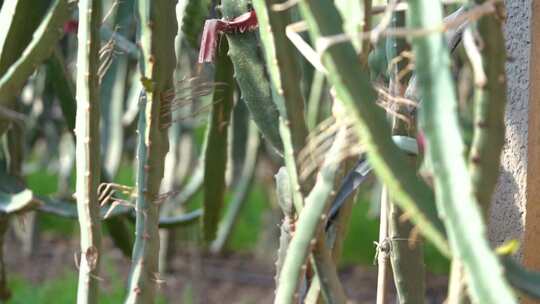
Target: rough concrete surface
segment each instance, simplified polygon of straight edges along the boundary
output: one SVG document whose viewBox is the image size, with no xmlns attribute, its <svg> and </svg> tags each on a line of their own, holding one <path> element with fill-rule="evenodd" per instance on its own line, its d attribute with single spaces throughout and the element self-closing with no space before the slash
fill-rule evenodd
<svg viewBox="0 0 540 304">
<path fill-rule="evenodd" d="M 501 162 L 501 174 L 493 201 L 490 217 L 489 238 L 494 245 L 498 245 L 507 240 L 516 238 L 522 240 L 525 213 L 527 156 L 528 110 L 529 68 L 530 36 L 529 25 L 531 5 L 531 0 L 505 0 L 508 16 L 505 27 L 507 53 L 509 58 L 506 68 L 508 83 L 508 103 L 506 111 L 506 140 Z"/>
</svg>

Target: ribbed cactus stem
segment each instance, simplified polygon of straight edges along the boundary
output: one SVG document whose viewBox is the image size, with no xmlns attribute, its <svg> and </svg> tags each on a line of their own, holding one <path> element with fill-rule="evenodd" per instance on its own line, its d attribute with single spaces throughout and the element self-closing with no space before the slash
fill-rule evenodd
<svg viewBox="0 0 540 304">
<path fill-rule="evenodd" d="M 100 131 L 99 126 L 100 114 L 98 64 L 100 44 L 99 33 L 99 28 L 101 24 L 101 0 L 80 0 L 79 5 L 79 17 L 77 63 L 77 86 L 76 93 L 77 107 L 75 127 L 76 141 L 76 190 L 77 208 L 80 227 L 80 233 L 81 253 L 79 265 L 79 279 L 77 297 L 77 303 L 97 303 L 98 299 L 99 267 L 101 256 L 101 231 L 99 205 L 97 191 L 100 181 Z"/>
<path fill-rule="evenodd" d="M 52 3 L 50 8 L 43 20 L 34 33 L 32 39 L 21 54 L 17 54 L 17 59 L 2 75 L 0 79 L 0 104 L 5 105 L 10 103 L 11 98 L 17 95 L 22 88 L 28 78 L 35 69 L 37 65 L 46 59 L 53 51 L 57 41 L 61 38 L 62 33 L 61 28 L 65 21 L 69 18 L 71 5 L 65 0 L 57 0 Z M 27 31 L 30 29 L 26 28 L 23 30 Z"/>
<path fill-rule="evenodd" d="M 450 67 L 449 51 L 444 42 L 443 33 L 433 33 L 420 37 L 413 38 L 413 49 L 416 59 L 416 67 L 419 87 L 423 102 L 420 114 L 421 126 L 425 133 L 428 147 L 426 155 L 432 162 L 435 174 L 434 179 L 435 190 L 438 195 L 436 200 L 437 206 L 448 232 L 449 240 L 455 257 L 461 260 L 464 266 L 473 301 L 480 303 L 517 303 L 512 291 L 504 278 L 501 267 L 486 239 L 486 230 L 480 209 L 473 194 L 471 180 L 463 154 L 464 146 L 459 127 L 457 112 L 457 104 Z M 430 28 L 442 24 L 442 5 L 438 2 L 427 0 L 410 0 L 409 19 L 411 28 Z"/>
<path fill-rule="evenodd" d="M 14 1 L 9 1 L 1 7 L 0 18 L 3 22 L 3 26 L 0 32 L 0 71 L 3 75 L 9 67 L 19 58 L 21 54 L 32 38 L 32 34 L 43 18 L 45 12 L 50 4 L 49 1 L 43 1 L 37 2 L 30 0 L 16 0 Z"/>
<path fill-rule="evenodd" d="M 390 192 L 389 228 L 390 258 L 399 304 L 421 304 L 425 302 L 425 270 L 422 240 L 420 236 L 414 234 L 414 225 L 408 220 L 402 220 L 405 214 L 392 200 L 392 195 Z M 407 60 L 403 59 L 388 68 L 389 74 L 389 93 L 393 96 L 400 97 L 404 95 L 408 77 L 399 77 L 407 65 Z M 394 115 L 392 118 L 394 135 L 415 136 L 415 118 L 408 114 L 408 105 L 394 104 L 391 110 L 399 113 L 410 120 L 410 125 Z M 391 62 L 409 48 L 405 40 L 395 37 L 388 37 L 386 41 L 386 56 Z M 393 12 L 391 27 L 405 27 L 405 12 Z M 408 162 L 415 165 L 417 159 L 413 156 L 409 156 Z"/>
<path fill-rule="evenodd" d="M 128 65 L 129 61 L 127 56 L 119 56 L 112 59 L 112 63 L 103 76 L 101 92 L 102 117 L 103 121 L 102 131 L 103 167 L 108 177 L 113 180 L 116 175 L 122 158 L 124 133 L 123 131 L 122 120 L 124 101 L 126 93 L 126 78 L 128 74 Z M 133 10 L 133 1 L 119 2 L 115 18 L 115 25 L 118 29 L 117 35 L 129 36 Z"/>
<path fill-rule="evenodd" d="M 396 204 L 391 204 L 390 209 L 390 224 L 389 233 L 391 246 L 390 257 L 395 285 L 399 301 L 399 303 L 408 304 L 416 303 L 420 304 L 425 302 L 425 269 L 422 240 L 420 236 L 414 234 L 414 226 L 408 221 L 403 221 L 405 214 Z"/>
<path fill-rule="evenodd" d="M 239 86 L 242 97 L 248 108 L 252 118 L 265 138 L 281 153 L 283 149 L 281 139 L 279 133 L 279 116 L 277 108 L 272 98 L 272 88 L 270 82 L 267 78 L 263 59 L 259 54 L 257 37 L 254 29 L 248 29 L 245 32 L 231 33 L 226 34 L 229 45 L 229 54 L 234 66 L 234 76 Z M 229 20 L 237 17 L 247 12 L 250 1 L 246 0 L 222 0 L 222 10 L 224 18 Z"/>
<path fill-rule="evenodd" d="M 277 289 L 275 301 L 276 304 L 292 304 L 298 296 L 297 291 L 306 263 L 306 259 L 313 248 L 317 243 L 317 239 L 322 232 L 326 221 L 326 212 L 329 206 L 328 201 L 334 194 L 333 192 L 335 175 L 339 165 L 338 160 L 340 152 L 346 142 L 345 132 L 339 132 L 334 142 L 333 146 L 327 154 L 322 168 L 317 177 L 315 185 L 306 199 L 306 206 L 299 215 L 294 236 L 291 241 L 289 247 L 280 275 L 280 281 Z M 333 277 L 319 277 L 323 280 L 333 279 Z M 333 290 L 326 294 L 340 291 Z"/>
<path fill-rule="evenodd" d="M 284 260 L 287 255 L 288 247 L 292 238 L 292 229 L 294 222 L 294 209 L 293 205 L 289 179 L 287 171 L 285 167 L 281 167 L 275 177 L 276 188 L 278 205 L 283 213 L 283 219 L 280 228 L 279 246 L 277 254 L 275 282 L 277 287 L 279 286 L 280 280 L 280 272 L 283 267 Z"/>
<path fill-rule="evenodd" d="M 210 12 L 212 1 L 208 0 L 187 0 L 185 5 L 183 18 L 182 19 L 182 31 L 184 34 L 185 38 L 190 45 L 195 48 L 198 47 L 198 40 L 201 32 L 202 32 L 205 20 Z"/>
<path fill-rule="evenodd" d="M 488 221 L 488 214 L 491 203 L 491 198 L 496 185 L 499 174 L 499 166 L 504 139 L 505 126 L 504 119 L 506 103 L 506 84 L 505 65 L 506 61 L 505 44 L 502 29 L 502 17 L 498 15 L 504 4 L 498 3 L 496 14 L 484 16 L 477 22 L 477 28 L 483 43 L 480 52 L 482 56 L 482 64 L 486 77 L 485 82 L 475 80 L 474 103 L 474 133 L 469 156 L 469 166 L 471 174 L 473 192 L 483 212 L 484 220 Z M 465 275 L 460 261 L 454 260 L 452 264 L 451 279 L 449 283 L 448 304 L 467 303 Z M 474 1 L 480 4 L 486 1 Z"/>
<path fill-rule="evenodd" d="M 158 231 L 159 217 L 159 207 L 157 203 L 161 181 L 163 177 L 165 156 L 169 149 L 167 126 L 170 122 L 170 100 L 173 89 L 173 74 L 176 63 L 174 44 L 175 37 L 177 33 L 177 22 L 175 14 L 176 0 L 161 0 L 157 1 L 137 1 L 140 44 L 142 50 L 141 79 L 144 88 L 142 95 L 146 97 L 140 103 L 138 130 L 137 165 L 137 189 L 135 237 L 126 303 L 154 303 L 157 284 L 161 281 L 158 272 L 159 248 L 159 235 Z"/>
<path fill-rule="evenodd" d="M 337 267 L 341 258 L 345 239 L 346 238 L 353 207 L 356 200 L 355 189 L 352 193 L 339 208 L 338 212 L 332 218 L 332 207 L 328 213 L 329 217 L 326 226 L 325 236 L 320 236 L 313 252 L 313 259 L 317 276 L 311 282 L 305 301 L 305 304 L 320 303 L 323 299 L 321 292 L 321 282 L 319 276 L 334 277 L 335 279 L 322 283 L 323 290 L 334 290 L 338 291 L 325 296 L 326 299 L 337 296 L 345 298 L 345 294 L 340 284 L 334 283 L 339 281 L 337 278 Z M 342 185 L 356 161 L 352 159 L 342 161 L 335 181 L 335 185 Z M 331 205 L 334 208 L 334 202 L 339 198 L 339 189 Z M 332 281 L 332 287 L 328 282 Z M 328 252 L 322 252 L 323 250 Z"/>
<path fill-rule="evenodd" d="M 281 2 L 280 0 L 256 0 L 252 2 L 258 17 L 260 35 L 270 77 L 273 88 L 273 99 L 277 106 L 281 117 L 285 120 L 291 131 L 293 146 L 296 153 L 303 147 L 308 132 L 304 117 L 304 100 L 300 86 L 300 80 L 301 72 L 293 46 L 285 34 L 285 28 L 292 22 L 289 10 L 279 12 L 269 9 L 273 4 Z"/>
<path fill-rule="evenodd" d="M 320 285 L 321 293 L 326 303 L 345 304 L 348 302 L 343 287 L 340 282 L 337 271 L 337 266 L 334 262 L 331 252 L 331 248 L 327 244 L 325 236 L 321 235 L 316 241 L 311 258 L 311 262 L 314 267 L 316 275 L 317 275 L 316 280 Z"/>
<path fill-rule="evenodd" d="M 228 47 L 227 41 L 223 40 L 221 43 L 218 53 L 217 63 L 215 75 L 215 82 L 223 84 L 223 86 L 215 90 L 212 103 L 212 107 L 209 124 L 207 132 L 207 143 L 205 148 L 204 183 L 203 187 L 204 193 L 204 206 L 203 227 L 204 237 L 206 241 L 211 241 L 215 239 L 218 226 L 224 204 L 226 188 L 226 168 L 228 156 L 228 133 L 231 115 L 234 103 L 234 88 L 233 69 L 231 61 L 227 55 Z"/>
<path fill-rule="evenodd" d="M 448 295 L 446 301 L 447 304 L 466 304 L 471 303 L 466 289 L 467 285 L 465 278 L 465 274 L 464 269 L 462 264 L 459 260 L 454 258 L 451 263 L 450 270 L 448 286 Z"/>
<path fill-rule="evenodd" d="M 227 211 L 219 225 L 216 238 L 212 243 L 210 248 L 211 252 L 216 253 L 222 252 L 229 240 L 240 215 L 241 210 L 246 203 L 249 192 L 253 183 L 257 160 L 258 159 L 260 144 L 260 136 L 255 125 L 251 122 L 249 126 L 244 163 L 242 167 L 242 171 L 232 198 L 227 208 Z"/>
<path fill-rule="evenodd" d="M 308 108 L 306 116 L 306 123 L 309 130 L 313 130 L 317 125 L 319 123 L 321 107 L 325 85 L 325 76 L 323 72 L 316 71 L 313 76 L 310 89 L 307 108 Z"/>
<path fill-rule="evenodd" d="M 298 176 L 298 167 L 295 157 L 303 146 L 308 132 L 304 116 L 304 101 L 300 85 L 300 70 L 293 47 L 285 34 L 285 27 L 291 23 L 290 11 L 277 12 L 269 8 L 280 1 L 274 0 L 255 0 L 253 4 L 258 16 L 260 36 L 269 72 L 272 89 L 272 96 L 279 112 L 279 131 L 283 148 L 284 159 L 292 192 L 293 202 L 297 212 L 301 212 L 304 201 L 300 182 Z"/>
<path fill-rule="evenodd" d="M 425 183 L 419 179 L 415 172 L 415 168 L 408 163 L 404 154 L 393 142 L 390 135 L 390 128 L 381 109 L 375 104 L 376 94 L 372 87 L 368 74 L 357 64 L 357 56 L 351 42 L 346 42 L 330 46 L 322 55 L 323 62 L 328 72 L 329 79 L 350 116 L 355 120 L 354 129 L 360 138 L 368 153 L 368 158 L 375 172 L 388 187 L 390 192 L 394 194 L 397 202 L 410 216 L 412 221 L 419 227 L 419 231 L 429 239 L 444 255 L 449 255 L 449 248 L 445 238 L 444 229 L 435 209 L 433 193 Z M 331 1 L 321 0 L 301 0 L 299 4 L 301 13 L 306 21 L 313 41 L 318 41 L 324 36 L 329 36 L 343 33 L 342 22 L 334 5 Z"/>
<path fill-rule="evenodd" d="M 474 123 L 475 129 L 469 157 L 469 163 L 473 185 L 473 190 L 477 200 L 486 213 L 489 209 L 491 198 L 497 182 L 502 148 L 504 144 L 504 135 L 505 127 L 504 118 L 506 103 L 506 82 L 505 65 L 506 61 L 505 44 L 502 28 L 503 17 L 495 14 L 482 17 L 478 22 L 478 30 L 483 43 L 480 50 L 487 82 L 476 84 L 475 94 Z M 499 3 L 497 7 L 497 12 L 501 12 L 505 4 Z M 480 3 L 486 1 L 474 1 Z"/>
</svg>

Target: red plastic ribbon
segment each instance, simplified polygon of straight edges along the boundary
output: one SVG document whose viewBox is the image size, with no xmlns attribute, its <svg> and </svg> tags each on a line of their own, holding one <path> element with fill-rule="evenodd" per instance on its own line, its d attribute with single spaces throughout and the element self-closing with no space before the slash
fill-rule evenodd
<svg viewBox="0 0 540 304">
<path fill-rule="evenodd" d="M 229 21 L 221 19 L 216 19 L 206 20 L 203 31 L 198 61 L 199 63 L 212 62 L 214 61 L 220 33 L 242 33 L 256 29 L 258 25 L 257 17 L 255 11 L 250 11 L 235 18 Z"/>
</svg>

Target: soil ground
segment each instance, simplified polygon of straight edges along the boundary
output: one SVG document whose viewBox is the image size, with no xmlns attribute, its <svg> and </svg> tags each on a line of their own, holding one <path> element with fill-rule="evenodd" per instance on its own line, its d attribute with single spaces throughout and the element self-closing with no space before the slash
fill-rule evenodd
<svg viewBox="0 0 540 304">
<path fill-rule="evenodd" d="M 261 304 L 272 303 L 274 293 L 273 264 L 261 261 L 249 254 L 230 254 L 218 257 L 202 254 L 194 249 L 184 248 L 170 261 L 168 271 L 161 278 L 165 281 L 159 288 L 169 303 L 183 303 L 187 302 L 209 304 L 218 303 Z M 77 271 L 75 255 L 78 249 L 78 241 L 54 236 L 43 235 L 37 248 L 31 257 L 22 257 L 20 245 L 15 242 L 7 242 L 5 253 L 8 274 L 15 274 L 37 284 L 59 276 L 66 271 Z M 357 266 L 341 269 L 340 275 L 351 303 L 375 303 L 376 283 L 376 267 Z M 443 303 L 447 277 L 428 275 L 427 303 Z M 127 277 L 129 262 L 118 250 L 114 249 L 109 241 L 105 240 L 106 259 L 114 264 L 122 279 Z M 107 288 L 107 280 L 116 279 L 104 276 L 102 287 Z M 389 303 L 395 303 L 394 291 L 390 291 L 391 295 Z M 194 301 L 188 301 L 189 297 Z"/>
</svg>

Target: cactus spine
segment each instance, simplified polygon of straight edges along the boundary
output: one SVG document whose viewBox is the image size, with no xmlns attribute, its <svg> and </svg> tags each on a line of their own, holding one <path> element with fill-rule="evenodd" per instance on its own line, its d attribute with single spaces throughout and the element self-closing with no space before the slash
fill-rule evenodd
<svg viewBox="0 0 540 304">
<path fill-rule="evenodd" d="M 375 104 L 376 95 L 371 85 L 368 75 L 356 64 L 357 56 L 351 43 L 347 42 L 330 46 L 322 56 L 330 81 L 336 90 L 337 95 L 356 122 L 354 129 L 361 139 L 368 153 L 369 160 L 375 172 L 388 187 L 391 192 L 395 194 L 396 202 L 411 216 L 411 220 L 419 227 L 421 233 L 427 237 L 445 256 L 450 254 L 443 227 L 435 209 L 433 193 L 424 182 L 420 181 L 415 172 L 414 167 L 408 163 L 404 154 L 393 142 L 390 136 L 390 129 L 382 111 Z M 310 1 L 304 0 L 299 2 L 301 12 L 308 25 L 312 39 L 316 41 L 322 37 L 342 33 L 342 22 L 334 5 L 331 1 L 315 0 Z"/>
<path fill-rule="evenodd" d="M 99 98 L 98 55 L 100 43 L 98 30 L 101 22 L 101 1 L 95 0 L 80 0 L 79 5 L 79 18 L 77 64 L 77 81 L 76 98 L 77 102 L 76 123 L 76 190 L 77 206 L 81 235 L 81 254 L 79 268 L 79 281 L 77 297 L 77 303 L 97 303 L 98 296 L 99 268 L 101 253 L 101 233 L 99 207 L 97 192 L 100 180 L 100 140 L 99 127 L 100 107 Z"/>
<path fill-rule="evenodd" d="M 449 67 L 450 62 L 448 49 L 445 45 L 443 35 L 439 32 L 413 39 L 413 50 L 417 59 L 417 75 L 420 92 L 424 101 L 420 114 L 421 127 L 425 131 L 428 147 L 426 157 L 428 157 L 437 173 L 434 180 L 435 190 L 438 195 L 436 202 L 449 234 L 449 240 L 455 257 L 461 260 L 465 269 L 473 301 L 480 303 L 518 303 L 504 278 L 501 267 L 485 238 L 485 228 L 480 209 L 472 192 L 472 185 L 463 155 L 464 147 L 458 124 L 457 107 L 452 78 Z M 442 8 L 440 3 L 428 0 L 409 1 L 410 8 L 408 20 L 411 28 L 428 28 L 442 24 Z"/>
<path fill-rule="evenodd" d="M 132 257 L 132 262 L 126 303 L 154 303 L 156 286 L 159 281 L 158 269 L 159 249 L 159 235 L 158 231 L 159 217 L 159 207 L 155 202 L 159 194 L 160 184 L 163 177 L 165 155 L 168 150 L 168 134 L 166 126 L 170 121 L 170 96 L 173 91 L 173 73 L 176 63 L 174 44 L 177 27 L 175 12 L 176 1 L 169 0 L 145 1 L 139 0 L 137 4 L 140 43 L 142 50 L 142 57 L 140 66 L 142 83 L 144 88 L 142 95 L 147 96 L 140 103 L 138 130 L 137 165 L 137 188 L 135 240 Z"/>
</svg>

